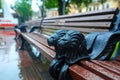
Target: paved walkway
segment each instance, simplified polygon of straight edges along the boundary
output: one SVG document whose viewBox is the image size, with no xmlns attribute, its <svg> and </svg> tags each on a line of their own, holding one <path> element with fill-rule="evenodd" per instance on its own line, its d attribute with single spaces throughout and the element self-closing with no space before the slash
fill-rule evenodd
<svg viewBox="0 0 120 80">
<path fill-rule="evenodd" d="M 0 39 L 1 37 L 4 38 L 3 42 L 1 42 L 2 46 L 1 44 L 0 51 L 0 80 L 22 80 L 21 72 L 20 65 L 20 59 L 17 52 L 16 51 L 16 46 L 15 48 L 16 45 L 14 39 L 13 41 L 14 37 L 13 35 L 6 35 L 0 34 Z"/>
<path fill-rule="evenodd" d="M 49 65 L 48 63 L 44 64 L 42 63 L 44 62 L 40 62 L 34 63 L 28 54 L 27 51 L 21 51 L 17 50 L 19 46 L 19 42 L 17 42 L 19 41 L 15 42 L 13 32 L 12 35 L 10 31 L 10 34 L 8 31 L 6 35 L 6 32 L 1 32 L 0 30 L 0 40 L 1 38 L 0 45 L 0 80 L 52 80 L 52 78 L 50 78 L 50 76 L 48 72 L 48 65 Z M 41 57 L 42 59 L 42 56 Z"/>
</svg>

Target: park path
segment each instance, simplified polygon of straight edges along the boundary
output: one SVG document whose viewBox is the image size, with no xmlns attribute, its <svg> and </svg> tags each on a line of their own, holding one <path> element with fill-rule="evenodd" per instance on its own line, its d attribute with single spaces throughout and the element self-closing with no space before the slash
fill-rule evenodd
<svg viewBox="0 0 120 80">
<path fill-rule="evenodd" d="M 16 50 L 16 45 L 14 39 L 14 35 L 12 34 L 11 36 L 11 32 L 9 33 L 10 32 L 5 33 L 5 31 L 0 31 L 0 40 L 1 38 L 0 45 L 0 80 L 22 80 L 21 72 L 20 65 L 20 59 L 17 51 Z"/>
<path fill-rule="evenodd" d="M 19 49 L 19 45 L 20 45 L 19 41 L 15 41 L 14 38 L 14 32 L 12 31 L 13 32 L 0 31 L 0 80 L 52 80 L 52 78 L 50 76 L 48 72 L 48 67 L 46 71 L 46 67 L 49 65 L 47 63 L 47 66 L 45 65 L 41 62 L 34 63 L 30 56 L 29 56 L 27 51 L 23 50 L 25 51 L 17 50 Z"/>
</svg>

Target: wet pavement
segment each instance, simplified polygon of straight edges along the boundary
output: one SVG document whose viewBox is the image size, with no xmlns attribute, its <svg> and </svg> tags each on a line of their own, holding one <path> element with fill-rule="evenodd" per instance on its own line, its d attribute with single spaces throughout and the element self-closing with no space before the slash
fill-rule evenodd
<svg viewBox="0 0 120 80">
<path fill-rule="evenodd" d="M 13 30 L 12 32 L 1 31 L 0 29 L 0 80 L 53 80 L 50 76 L 48 71 L 49 61 L 45 60 L 44 56 L 41 55 L 39 60 L 41 61 L 37 62 L 34 62 L 29 55 L 29 53 L 25 50 L 23 51 L 19 50 L 20 43 L 17 39 L 17 41 L 14 40 L 14 34 Z M 44 57 L 44 61 L 43 59 Z"/>
<path fill-rule="evenodd" d="M 16 44 L 14 40 L 14 35 L 2 34 L 1 32 L 0 37 L 2 40 L 1 42 L 0 40 L 0 43 L 3 45 L 0 45 L 0 80 L 22 80 L 21 72 L 19 71 L 21 71 L 20 68 L 20 59 L 17 51 L 16 50 Z"/>
</svg>

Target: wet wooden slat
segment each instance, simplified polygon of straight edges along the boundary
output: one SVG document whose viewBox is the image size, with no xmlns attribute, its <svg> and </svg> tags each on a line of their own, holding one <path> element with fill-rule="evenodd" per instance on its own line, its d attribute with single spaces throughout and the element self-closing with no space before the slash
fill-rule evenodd
<svg viewBox="0 0 120 80">
<path fill-rule="evenodd" d="M 109 70 L 110 71 L 111 71 L 116 74 L 120 75 L 120 70 L 115 68 L 114 65 L 115 67 L 114 63 L 112 66 L 107 65 L 107 63 L 104 63 L 103 65 L 102 61 L 91 61 L 94 63 L 100 66 Z"/>
<path fill-rule="evenodd" d="M 99 26 L 101 28 L 106 28 L 110 27 L 111 23 L 112 22 L 79 22 L 71 23 L 73 22 L 69 23 L 62 23 L 64 24 L 58 23 L 47 23 L 42 25 L 44 26 L 48 26 L 46 25 L 51 26 L 57 26 L 55 25 L 62 26 L 69 26 L 82 27 L 87 27 L 94 28 Z"/>
<path fill-rule="evenodd" d="M 29 42 L 35 46 L 39 49 L 40 49 L 41 53 L 45 56 L 51 61 L 55 54 L 55 52 L 51 50 L 48 49 L 48 48 L 41 44 L 38 44 L 40 43 L 35 40 L 22 33 L 21 36 L 22 34 L 24 38 Z M 46 55 L 46 53 L 47 53 L 47 54 Z"/>
<path fill-rule="evenodd" d="M 99 63 L 101 63 L 109 67 L 110 68 L 114 69 L 114 68 L 118 70 L 119 71 L 120 71 L 120 67 L 119 69 L 120 65 L 115 64 L 114 62 L 117 62 L 115 60 L 113 61 L 99 61 Z M 120 64 L 120 63 L 119 62 L 119 64 Z M 120 72 L 119 73 L 120 75 Z"/>
<path fill-rule="evenodd" d="M 43 28 L 47 28 L 51 29 L 49 28 L 54 29 L 69 30 L 77 30 L 77 31 L 89 33 L 90 32 L 99 32 L 108 31 L 108 29 L 103 29 L 99 28 L 95 29 L 97 28 L 83 28 L 77 27 L 79 28 L 73 27 L 68 27 L 60 26 L 62 27 L 58 26 L 43 26 Z"/>
<path fill-rule="evenodd" d="M 88 70 L 87 70 L 84 68 L 80 66 L 75 64 L 76 65 L 74 65 L 69 68 L 70 70 L 70 74 L 71 74 L 73 78 L 74 76 L 76 80 L 94 80 L 92 79 L 97 80 L 105 80 L 103 78 L 95 74 Z"/>
<path fill-rule="evenodd" d="M 26 35 L 30 36 L 34 36 L 32 38 L 37 41 L 43 45 L 44 45 L 49 48 L 53 50 L 54 50 L 54 47 L 50 47 L 47 43 L 47 39 L 43 38 L 42 35 L 29 34 Z M 41 36 L 41 37 L 40 38 L 40 36 Z"/>
<path fill-rule="evenodd" d="M 84 66 L 88 68 L 86 69 L 88 69 L 92 72 L 96 73 L 97 74 L 105 79 L 112 80 L 112 79 L 116 80 L 120 79 L 120 76 L 117 74 L 113 73 L 113 72 L 106 69 L 102 67 L 100 67 L 100 66 L 88 61 L 81 61 L 82 65 L 84 65 Z"/>
<path fill-rule="evenodd" d="M 51 20 L 45 20 L 44 19 L 43 24 L 48 23 L 54 23 L 59 20 L 59 21 L 70 22 L 77 22 L 77 21 L 81 22 L 82 20 L 82 22 L 91 21 L 89 22 L 94 21 L 105 21 L 106 20 L 111 21 L 113 19 L 114 15 L 115 14 L 109 14 L 105 15 L 98 15 L 96 16 L 92 15 L 94 16 L 81 17 L 75 17 L 74 19 L 74 17 L 66 19 L 65 17 L 65 19 L 61 19 Z"/>
</svg>

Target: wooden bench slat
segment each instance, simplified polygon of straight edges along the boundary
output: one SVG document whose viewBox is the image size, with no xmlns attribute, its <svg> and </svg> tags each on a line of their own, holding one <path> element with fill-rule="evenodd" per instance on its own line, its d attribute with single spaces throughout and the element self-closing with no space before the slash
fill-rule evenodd
<svg viewBox="0 0 120 80">
<path fill-rule="evenodd" d="M 83 66 L 88 67 L 86 68 L 90 70 L 90 71 L 95 73 L 106 79 L 107 77 L 109 80 L 112 79 L 116 80 L 120 79 L 120 76 L 106 69 L 95 64 L 91 62 L 87 61 L 81 61 L 82 65 L 85 65 Z"/>
<path fill-rule="evenodd" d="M 119 66 L 120 66 L 120 62 L 116 61 L 113 61 L 113 63 Z"/>
<path fill-rule="evenodd" d="M 80 66 L 75 64 L 76 65 L 71 65 L 73 66 L 69 67 L 70 71 L 69 69 L 71 75 L 73 75 L 71 76 L 76 78 L 76 80 L 94 80 L 92 79 L 97 80 L 105 80 L 103 78 L 99 76 L 84 68 Z"/>
<path fill-rule="evenodd" d="M 116 74 L 120 75 L 120 70 L 115 68 L 116 67 L 112 67 L 114 66 L 113 64 L 111 68 L 111 66 L 107 65 L 107 63 L 103 63 L 105 64 L 101 63 L 101 61 L 91 61 L 94 63 L 98 65 L 111 71 L 115 73 Z"/>
<path fill-rule="evenodd" d="M 89 32 L 99 32 L 108 31 L 108 29 L 101 29 L 97 28 L 99 29 L 93 28 L 81 28 L 77 27 L 79 28 L 73 27 L 65 27 L 53 26 L 44 26 L 43 29 L 43 31 L 45 27 L 46 28 L 56 29 L 67 30 L 75 30 L 88 33 Z"/>
<path fill-rule="evenodd" d="M 44 35 L 49 36 L 53 34 L 54 33 L 44 32 L 43 33 Z"/>
<path fill-rule="evenodd" d="M 26 35 L 25 34 L 25 33 L 20 34 L 23 35 L 24 38 L 29 42 L 38 48 L 44 56 L 48 58 L 48 60 L 50 60 L 51 61 L 55 54 L 55 52 L 49 49 L 43 45 L 42 44 L 38 44 L 40 43 L 35 40 L 31 38 Z M 44 53 L 45 53 L 45 54 L 44 55 Z M 47 54 L 46 55 L 46 53 L 47 53 Z"/>
<path fill-rule="evenodd" d="M 45 27 L 41 30 L 43 30 L 43 32 L 48 32 L 52 34 L 57 30 L 59 29 L 53 28 L 55 29 L 50 28 L 52 29 L 46 28 Z"/>
<path fill-rule="evenodd" d="M 49 48 L 53 50 L 54 50 L 54 47 L 49 47 L 47 44 L 47 40 L 42 37 L 42 35 L 30 34 L 26 34 L 26 35 L 30 36 L 34 36 L 32 38 L 37 41 L 43 45 L 44 45 Z M 41 36 L 41 37 L 40 38 L 40 36 Z"/>
<path fill-rule="evenodd" d="M 58 24 L 54 23 L 47 23 L 42 25 L 45 26 L 57 26 L 55 25 L 62 26 L 68 26 L 81 27 L 86 27 L 90 28 L 88 27 L 93 28 L 100 28 L 98 27 L 102 28 L 109 28 L 111 24 L 111 22 L 78 22 L 72 23 L 73 22 L 69 23 L 65 23 L 61 24 L 63 23 Z M 100 26 L 98 26 L 98 25 L 99 25 Z"/>
<path fill-rule="evenodd" d="M 109 66 L 109 67 L 114 69 L 115 68 L 119 71 L 120 71 L 119 65 L 118 65 L 113 62 L 117 62 L 115 61 L 99 61 L 99 63 L 101 63 L 107 66 Z M 119 73 L 120 73 L 120 72 L 119 72 Z"/>
<path fill-rule="evenodd" d="M 113 19 L 114 15 L 115 14 L 106 14 L 108 15 L 103 15 L 93 16 L 95 15 L 91 16 L 81 17 L 74 18 L 70 18 L 66 19 L 67 18 L 63 19 L 65 18 L 61 19 L 51 20 L 45 20 L 44 19 L 43 24 L 48 23 L 55 23 L 57 21 L 64 21 L 65 23 L 70 22 L 78 22 L 76 21 L 82 22 L 80 21 L 84 22 L 91 21 L 89 22 L 96 21 L 103 21 L 101 22 L 105 21 L 109 21 Z"/>
</svg>

